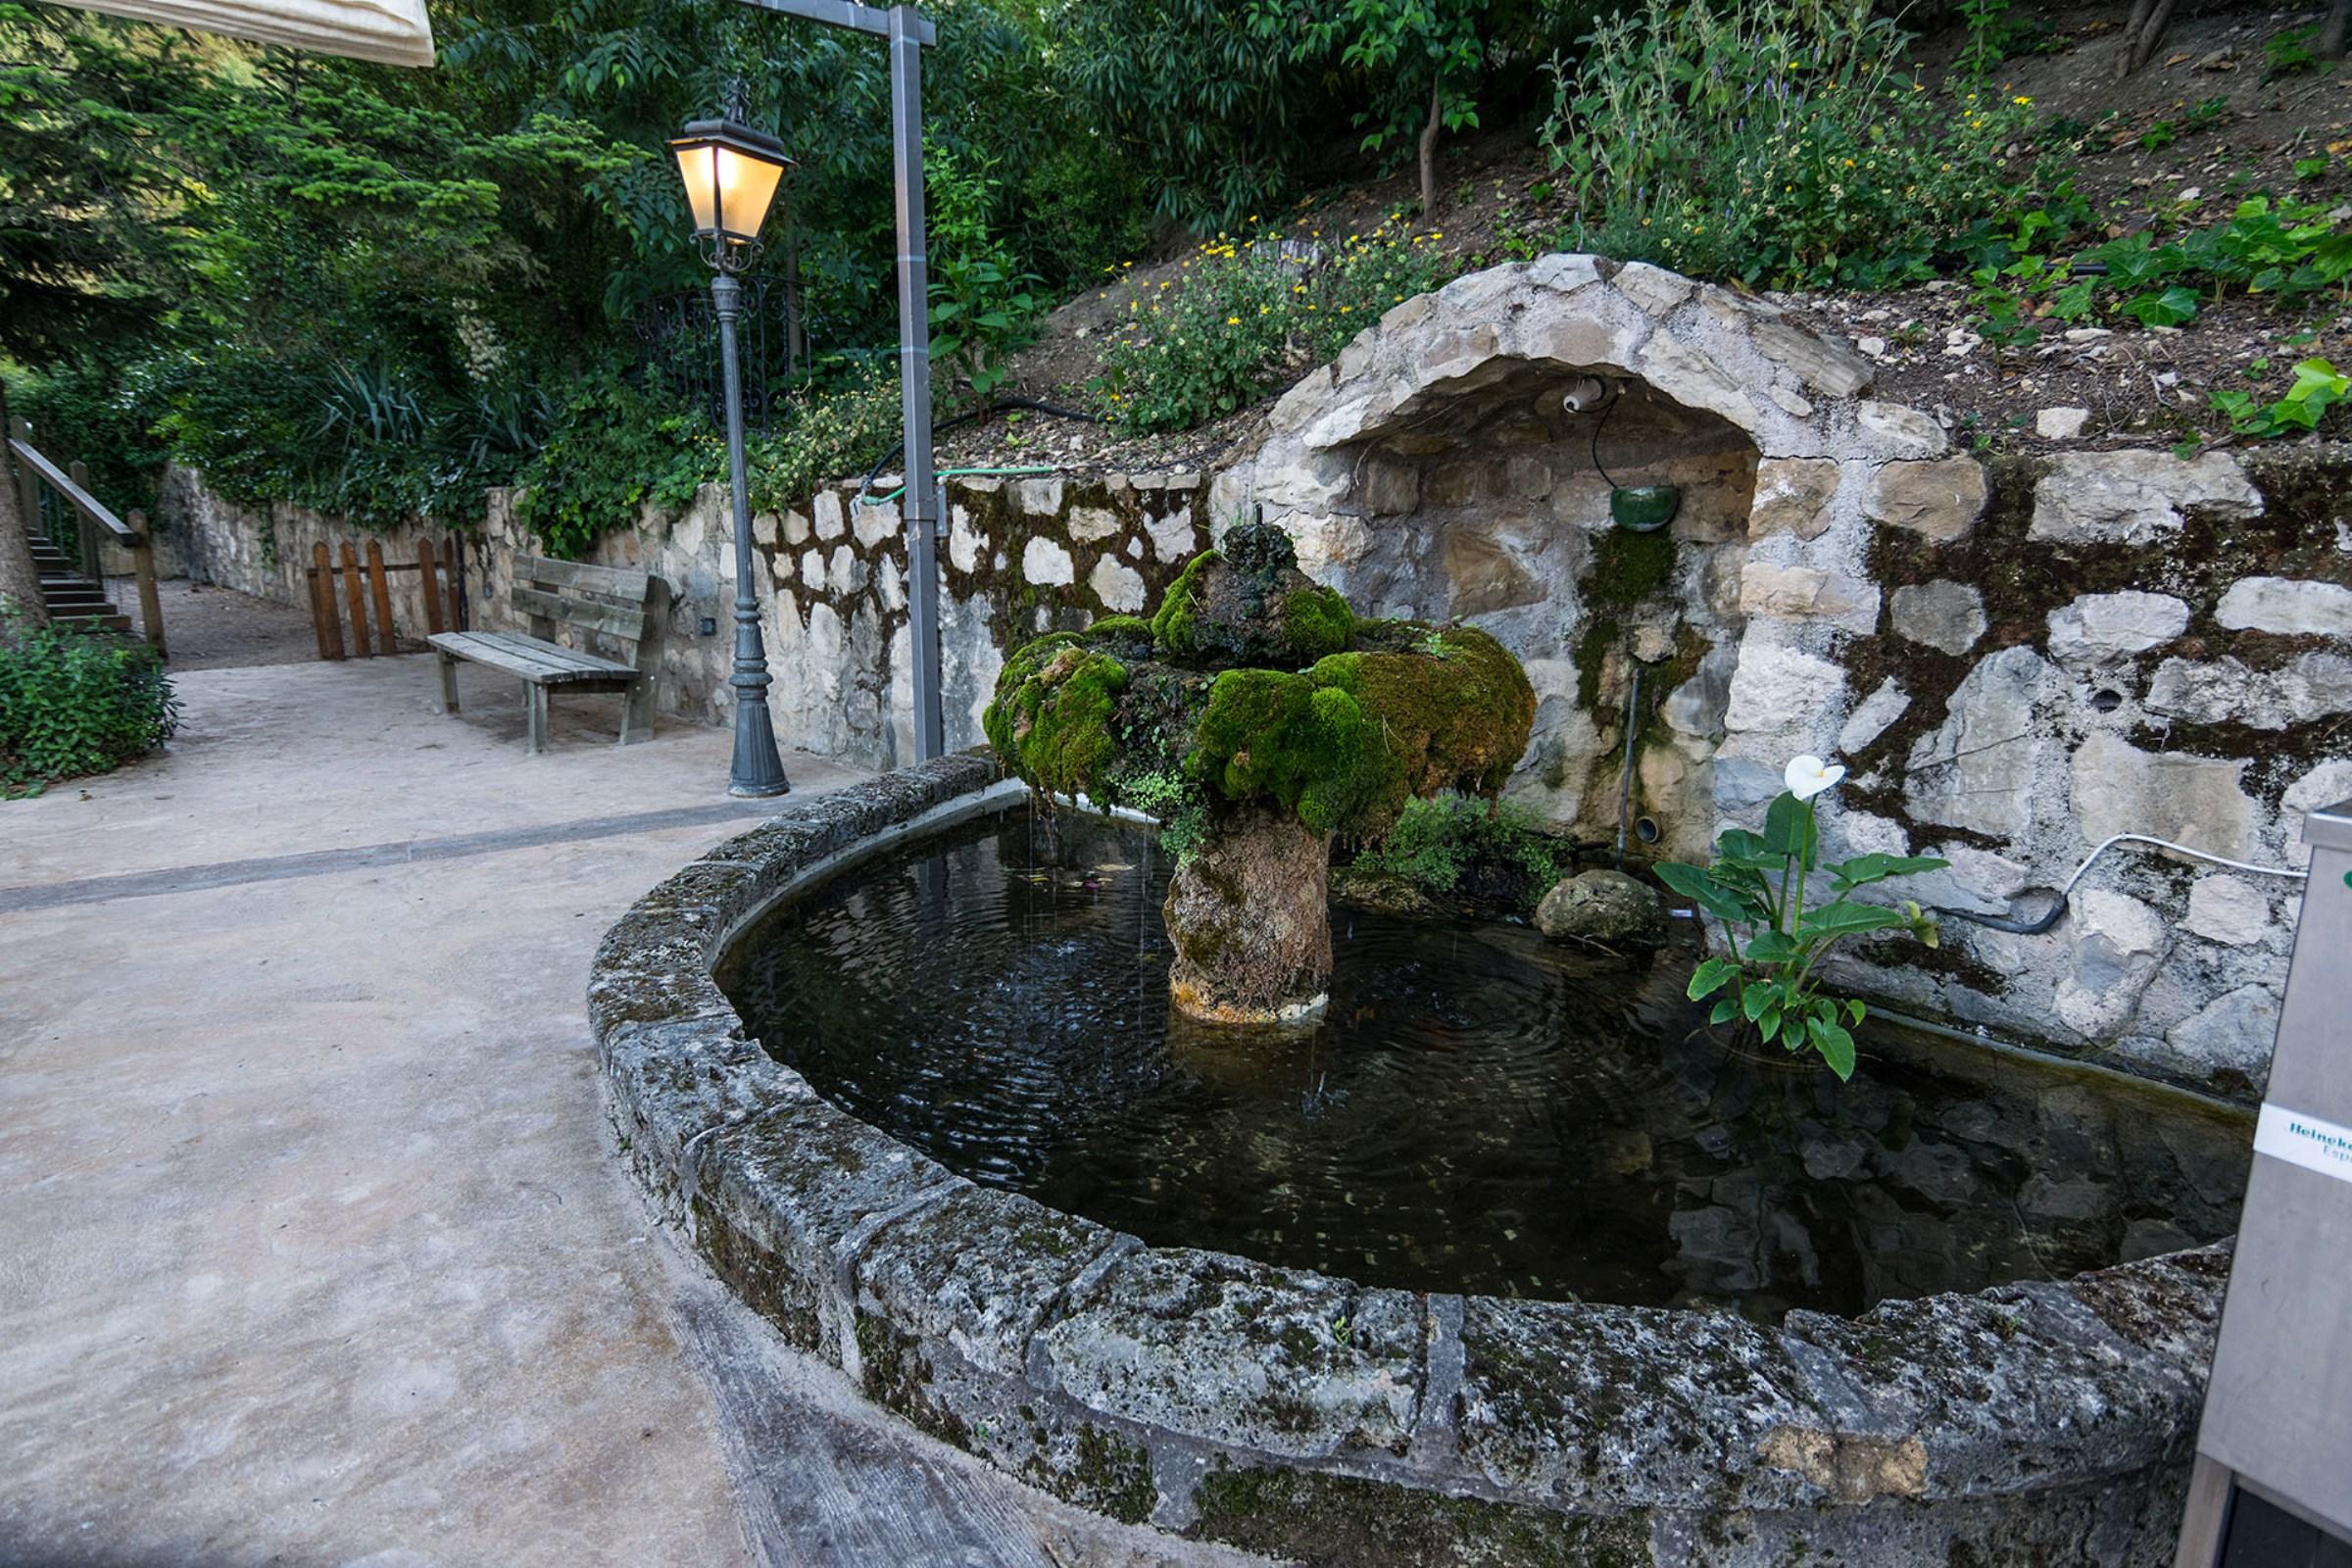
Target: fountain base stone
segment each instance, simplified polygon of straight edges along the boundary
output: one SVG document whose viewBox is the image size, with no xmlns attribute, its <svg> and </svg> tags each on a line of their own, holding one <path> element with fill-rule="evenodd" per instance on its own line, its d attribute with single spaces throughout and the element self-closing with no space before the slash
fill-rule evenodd
<svg viewBox="0 0 2352 1568">
<path fill-rule="evenodd" d="M 753 1042 L 710 971 L 736 935 L 780 900 L 894 843 L 1018 800 L 985 757 L 948 758 L 804 802 L 694 862 L 643 899 L 609 934 L 593 966 L 588 1001 L 619 1148 L 672 1228 L 794 1345 L 841 1365 L 875 1402 L 1013 1475 L 1110 1516 L 1277 1553 L 1310 1565 L 1605 1563 L 1655 1568 L 1769 1568 L 1799 1562 L 1939 1568 L 1958 1563 L 2169 1564 L 2228 1267 L 2227 1243 L 2051 1281 L 1883 1303 L 1854 1318 L 1792 1310 L 1774 1325 L 1720 1311 L 1525 1300 L 1388 1289 L 1197 1249 L 1163 1248 L 960 1177 L 835 1105 Z"/>
<path fill-rule="evenodd" d="M 1212 1023 L 1287 1022 L 1310 1017 L 1323 1004 L 1333 961 L 1328 877 L 1331 835 L 1311 831 L 1284 812 L 1243 808 L 1221 814 L 1200 849 L 1173 875 L 1163 914 L 1175 954 L 1170 972 L 1171 1001 L 1185 1014 Z"/>
</svg>

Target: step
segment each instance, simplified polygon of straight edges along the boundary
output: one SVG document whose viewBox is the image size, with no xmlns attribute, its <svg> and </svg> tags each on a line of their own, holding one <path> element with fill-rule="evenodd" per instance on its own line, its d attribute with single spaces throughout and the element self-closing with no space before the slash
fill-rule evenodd
<svg viewBox="0 0 2352 1568">
<path fill-rule="evenodd" d="M 127 614 L 115 613 L 99 615 L 52 615 L 52 624 L 71 630 L 86 632 L 106 631 L 128 633 L 132 627 L 131 619 Z"/>
</svg>

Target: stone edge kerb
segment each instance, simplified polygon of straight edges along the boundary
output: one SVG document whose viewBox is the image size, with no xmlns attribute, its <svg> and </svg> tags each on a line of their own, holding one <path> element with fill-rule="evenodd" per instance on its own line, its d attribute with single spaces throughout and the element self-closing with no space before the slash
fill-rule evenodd
<svg viewBox="0 0 2352 1568">
<path fill-rule="evenodd" d="M 993 758 L 980 750 L 899 770 L 792 807 L 692 862 L 641 899 L 606 936 L 592 966 L 588 1001 L 619 1147 L 664 1220 L 796 1344 L 838 1362 L 878 1400 L 925 1428 L 1074 1501 L 1178 1528 L 1195 1521 L 1199 1484 L 1225 1469 L 1312 1471 L 1595 1519 L 1656 1511 L 1689 1520 L 1739 1511 L 2025 1498 L 2171 1471 L 2186 1458 L 2226 1272 L 2226 1244 L 2048 1283 L 1885 1305 L 1852 1322 L 1794 1312 L 1777 1329 L 1667 1309 L 1418 1297 L 1408 1312 L 1418 1342 L 1402 1359 L 1264 1345 L 1264 1364 L 1295 1370 L 1314 1404 L 1299 1442 L 1265 1442 L 1263 1423 L 1167 1420 L 1134 1379 L 1182 1379 L 1200 1340 L 1191 1313 L 1100 1327 L 1120 1279 L 1150 1269 L 1218 1279 L 1227 1298 L 1337 1300 L 1374 1320 L 1390 1293 L 1210 1253 L 1156 1248 L 971 1183 L 836 1108 L 746 1036 L 711 972 L 732 938 L 792 889 L 889 843 L 981 809 L 1012 792 Z M 885 1280 L 938 1264 L 890 1250 L 950 1202 L 971 1205 L 1005 1237 L 1047 1220 L 1081 1238 L 1070 1260 L 1030 1260 L 1059 1283 L 994 1357 L 984 1351 L 989 1329 L 907 1309 L 907 1295 Z M 1497 1369 L 1494 1326 L 1510 1319 L 1596 1348 L 1592 1361 Z M 2056 1420 L 2029 1432 L 1986 1404 L 1986 1388 L 2016 1388 L 2031 1408 L 2061 1385 L 2074 1394 Z M 1366 1384 L 1402 1379 L 1402 1439 L 1382 1444 L 1396 1398 L 1377 1422 L 1332 1404 Z M 1661 1417 L 1710 1423 L 1697 1464 L 1665 1463 Z M 1693 1342 L 1736 1345 L 1717 1366 Z M 1092 1312 L 1095 1332 L 1048 1338 Z"/>
</svg>

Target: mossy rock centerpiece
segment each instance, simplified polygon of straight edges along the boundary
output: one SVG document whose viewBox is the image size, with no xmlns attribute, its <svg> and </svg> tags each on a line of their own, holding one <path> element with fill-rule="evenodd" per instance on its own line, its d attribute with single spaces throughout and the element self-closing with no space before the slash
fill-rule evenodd
<svg viewBox="0 0 2352 1568">
<path fill-rule="evenodd" d="M 1343 597 L 1300 572 L 1291 538 L 1272 524 L 1240 524 L 1187 565 L 1151 617 L 1114 616 L 1028 643 L 1007 662 L 983 723 L 993 748 L 1039 794 L 1133 808 L 1157 817 L 1179 860 L 1164 912 L 1176 955 L 1171 969 L 1172 1000 L 1184 1013 L 1209 1021 L 1259 1022 L 1306 1016 L 1322 1004 L 1332 962 L 1327 868 L 1335 835 L 1365 842 L 1385 835 L 1408 800 L 1453 790 L 1495 796 L 1529 745 L 1537 700 L 1520 662 L 1490 635 L 1467 626 L 1358 618 Z"/>
</svg>

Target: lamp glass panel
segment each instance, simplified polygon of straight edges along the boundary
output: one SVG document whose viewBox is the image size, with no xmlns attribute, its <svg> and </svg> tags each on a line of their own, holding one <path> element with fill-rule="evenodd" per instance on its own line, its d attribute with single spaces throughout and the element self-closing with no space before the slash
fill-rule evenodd
<svg viewBox="0 0 2352 1568">
<path fill-rule="evenodd" d="M 746 155 L 733 148 L 719 147 L 711 150 L 716 160 L 715 180 L 706 179 L 706 188 L 716 185 L 720 223 L 726 238 L 748 242 L 757 238 L 783 172 L 783 165 Z M 697 210 L 697 227 L 706 227 L 702 212 Z"/>
<path fill-rule="evenodd" d="M 719 185 L 715 170 L 718 149 L 709 143 L 673 144 L 673 150 L 690 205 L 696 233 L 712 235 L 717 229 L 718 215 L 716 205 Z"/>
</svg>

